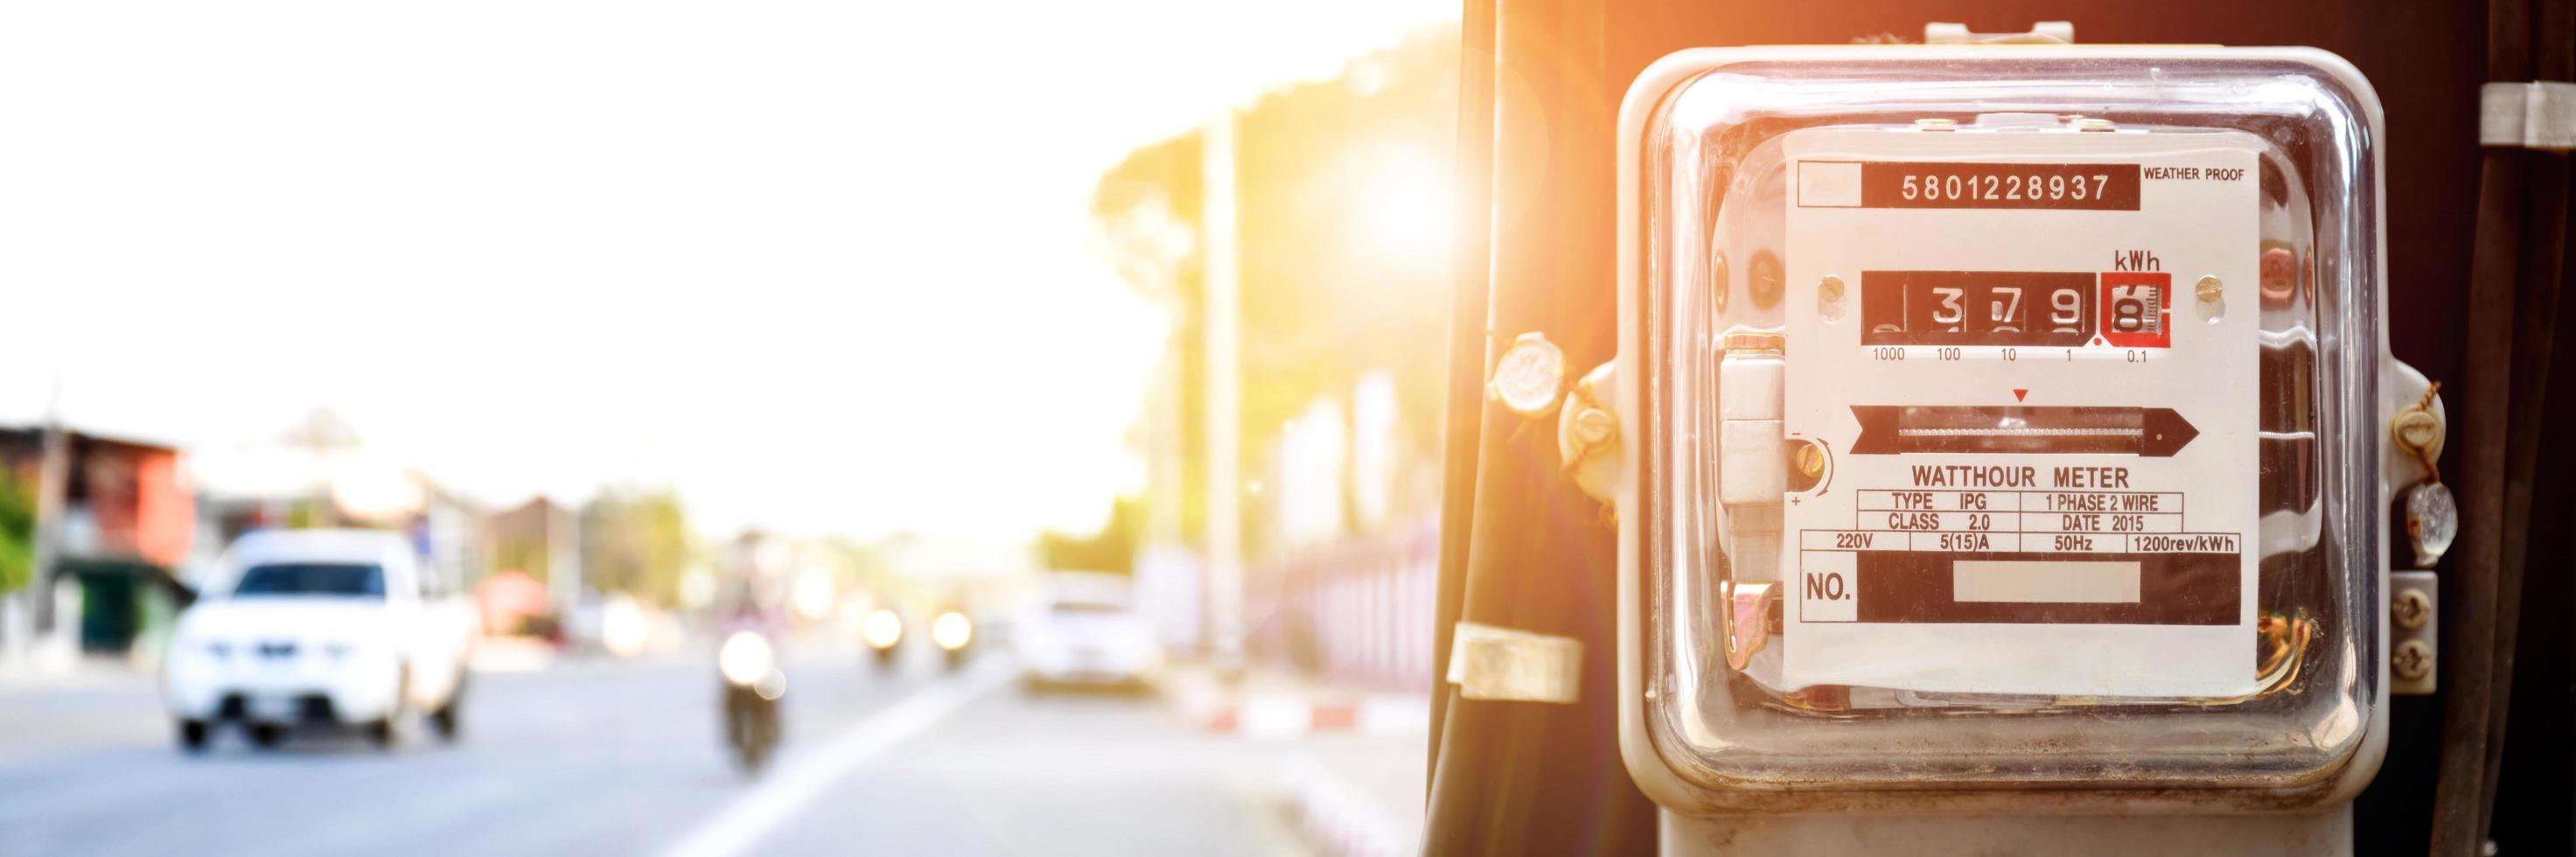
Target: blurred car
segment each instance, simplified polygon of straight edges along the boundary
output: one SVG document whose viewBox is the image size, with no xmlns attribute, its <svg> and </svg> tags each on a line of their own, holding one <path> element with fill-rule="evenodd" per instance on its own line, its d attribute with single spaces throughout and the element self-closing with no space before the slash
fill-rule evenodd
<svg viewBox="0 0 2576 857">
<path fill-rule="evenodd" d="M 261 531 L 243 536 L 224 554 L 195 604 L 180 615 L 164 665 L 163 697 L 183 749 L 204 748 L 216 724 L 242 723 L 256 746 L 273 746 L 298 726 L 355 726 L 381 747 L 393 744 L 406 715 L 420 713 L 443 739 L 456 736 L 468 652 L 477 619 L 465 599 L 425 584 L 412 544 L 397 533 L 350 530 Z"/>
<path fill-rule="evenodd" d="M 936 614 L 929 627 L 931 639 L 941 652 L 945 666 L 952 670 L 963 666 L 973 653 L 969 647 L 976 639 L 976 625 L 964 609 L 951 607 Z"/>
<path fill-rule="evenodd" d="M 1012 638 L 1028 685 L 1133 685 L 1142 683 L 1160 664 L 1160 654 L 1151 626 L 1135 606 L 1132 582 L 1128 576 L 1088 572 L 1049 572 L 1035 604 L 1018 623 Z"/>
<path fill-rule="evenodd" d="M 904 633 L 904 625 L 900 614 L 888 607 L 879 607 L 870 611 L 862 623 L 862 637 L 874 655 L 879 668 L 888 668 L 894 665 Z"/>
</svg>

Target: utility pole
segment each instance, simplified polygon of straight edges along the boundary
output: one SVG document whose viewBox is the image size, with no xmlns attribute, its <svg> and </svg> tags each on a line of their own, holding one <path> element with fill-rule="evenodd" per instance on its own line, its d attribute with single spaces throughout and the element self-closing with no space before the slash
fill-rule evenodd
<svg viewBox="0 0 2576 857">
<path fill-rule="evenodd" d="M 1238 285 L 1234 112 L 1230 105 L 1209 122 L 1202 136 L 1203 156 L 1201 238 L 1205 302 L 1207 513 L 1206 523 L 1209 632 L 1218 666 L 1229 669 L 1240 666 L 1243 658 L 1242 599 L 1243 588 L 1240 543 Z"/>
<path fill-rule="evenodd" d="M 547 549 L 547 581 L 561 620 L 569 620 L 581 600 L 583 552 L 581 548 L 581 517 L 578 510 L 549 501 L 542 501 L 547 517 L 544 523 Z"/>
<path fill-rule="evenodd" d="M 56 597 L 54 570 L 61 554 L 61 519 L 67 499 L 70 470 L 70 445 L 61 416 L 61 382 L 57 379 L 51 393 L 40 438 L 40 461 L 35 510 L 29 592 L 38 632 L 53 632 L 64 619 L 57 608 L 61 599 Z"/>
</svg>

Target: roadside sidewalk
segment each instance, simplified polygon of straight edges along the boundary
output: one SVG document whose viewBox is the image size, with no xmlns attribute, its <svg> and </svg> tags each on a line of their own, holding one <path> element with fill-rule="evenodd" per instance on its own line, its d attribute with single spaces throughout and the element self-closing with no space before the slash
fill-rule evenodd
<svg viewBox="0 0 2576 857">
<path fill-rule="evenodd" d="M 132 658 L 60 654 L 43 655 L 30 653 L 20 656 L 0 658 L 0 696 L 25 693 L 131 687 L 152 684 L 156 674 L 156 665 Z"/>
<path fill-rule="evenodd" d="M 1342 685 L 1284 670 L 1256 666 L 1230 678 L 1201 663 L 1182 662 L 1168 668 L 1152 682 L 1165 703 L 1189 728 L 1279 745 L 1273 784 L 1281 810 L 1317 853 L 1347 857 L 1390 857 L 1417 852 L 1421 833 L 1429 704 L 1428 695 Z"/>
<path fill-rule="evenodd" d="M 1280 796 L 1291 821 L 1318 853 L 1343 857 L 1395 857 L 1419 853 L 1424 820 L 1426 756 L 1419 740 L 1397 742 L 1384 738 L 1320 739 L 1310 751 L 1284 761 L 1280 771 Z"/>
</svg>

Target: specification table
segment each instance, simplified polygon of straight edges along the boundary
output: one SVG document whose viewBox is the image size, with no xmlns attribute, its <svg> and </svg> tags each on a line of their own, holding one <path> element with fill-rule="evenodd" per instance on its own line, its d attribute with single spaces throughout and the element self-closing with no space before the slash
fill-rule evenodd
<svg viewBox="0 0 2576 857">
<path fill-rule="evenodd" d="M 1799 532 L 1800 614 L 1806 621 L 2066 621 L 2202 623 L 2232 621 L 2240 533 L 2187 531 L 2184 492 L 2059 490 L 1866 489 L 1857 492 L 1851 529 L 1806 529 Z M 2186 591 L 2211 594 L 2161 606 L 2159 594 Z M 2095 606 L 2014 607 L 2013 602 L 2056 602 L 2076 600 Z"/>
<path fill-rule="evenodd" d="M 2193 534 L 2184 527 L 2185 495 L 2181 492 L 2026 490 L 1874 490 L 1859 490 L 1851 530 L 1807 530 L 1802 533 L 1801 549 L 1969 552 L 2020 552 L 2025 551 L 2118 553 L 2188 551 L 2205 541 L 2186 536 L 2218 535 L 2224 542 L 2197 548 L 2214 552 L 2234 552 L 2235 534 Z"/>
</svg>

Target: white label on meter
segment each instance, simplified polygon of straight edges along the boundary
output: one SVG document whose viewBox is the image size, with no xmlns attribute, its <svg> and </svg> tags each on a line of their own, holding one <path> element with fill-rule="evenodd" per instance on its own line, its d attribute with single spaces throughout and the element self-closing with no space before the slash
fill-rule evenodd
<svg viewBox="0 0 2576 857">
<path fill-rule="evenodd" d="M 1789 686 L 1850 685 L 1942 692 L 2170 697 L 2236 695 L 2254 690 L 2258 509 L 2258 140 L 2236 132 L 2091 133 L 1814 129 L 1790 134 L 1784 434 L 1824 445 L 1833 461 L 1825 483 L 1786 498 L 1784 677 Z M 2204 278 L 2216 278 L 2217 300 L 2199 297 Z"/>
</svg>

